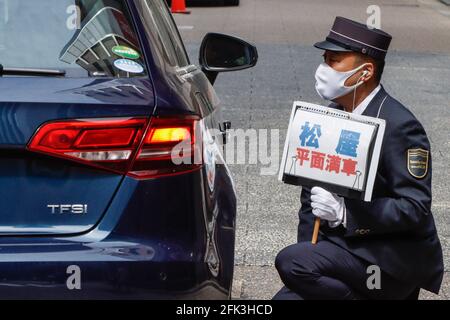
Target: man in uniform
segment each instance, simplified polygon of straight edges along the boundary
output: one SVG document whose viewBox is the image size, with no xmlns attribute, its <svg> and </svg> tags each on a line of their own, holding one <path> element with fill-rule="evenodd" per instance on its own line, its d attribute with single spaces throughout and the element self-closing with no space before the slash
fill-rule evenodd
<svg viewBox="0 0 450 320">
<path fill-rule="evenodd" d="M 380 83 L 386 56 L 392 37 L 381 30 L 368 28 L 366 25 L 338 16 L 326 40 L 314 45 L 324 51 L 324 61 L 316 71 L 316 89 L 321 97 L 334 102 L 331 107 L 367 116 L 378 117 L 386 120 L 386 129 L 371 203 L 342 197 L 319 187 L 302 187 L 298 243 L 283 249 L 276 258 L 276 267 L 285 286 L 273 299 L 417 299 L 420 287 L 438 294 L 443 276 L 443 266 L 442 251 L 431 210 L 431 169 L 430 146 L 425 130 L 420 123 L 408 109 L 388 94 Z M 318 243 L 314 245 L 311 241 L 314 221 L 317 216 L 322 221 Z M 379 284 L 370 285 L 370 276 L 379 270 Z"/>
</svg>

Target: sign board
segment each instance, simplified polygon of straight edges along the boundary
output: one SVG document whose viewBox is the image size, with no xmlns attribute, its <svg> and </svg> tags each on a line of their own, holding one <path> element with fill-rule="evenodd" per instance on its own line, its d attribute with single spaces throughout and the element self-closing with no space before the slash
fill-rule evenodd
<svg viewBox="0 0 450 320">
<path fill-rule="evenodd" d="M 320 186 L 330 191 L 346 197 L 371 201 L 373 188 L 385 129 L 385 121 L 381 119 L 354 114 L 339 110 L 303 102 L 294 102 L 287 134 L 279 176 L 279 180 L 289 184 L 299 185 L 311 187 Z"/>
</svg>

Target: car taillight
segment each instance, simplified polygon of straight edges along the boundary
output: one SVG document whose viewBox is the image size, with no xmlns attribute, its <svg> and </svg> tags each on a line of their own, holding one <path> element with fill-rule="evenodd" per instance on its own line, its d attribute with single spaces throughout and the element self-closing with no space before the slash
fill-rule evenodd
<svg viewBox="0 0 450 320">
<path fill-rule="evenodd" d="M 183 117 L 156 117 L 150 120 L 150 124 L 145 118 L 94 119 L 51 122 L 43 125 L 36 133 L 28 145 L 28 150 L 64 158 L 102 168 L 141 179 L 146 179 L 161 176 L 178 174 L 198 169 L 201 165 L 203 159 L 199 159 L 200 151 L 196 145 L 196 141 L 198 118 L 189 116 Z"/>
<path fill-rule="evenodd" d="M 198 118 L 189 116 L 182 118 L 153 118 L 138 153 L 128 174 L 138 178 L 144 178 L 178 174 L 182 172 L 197 170 L 202 165 L 201 150 L 201 143 L 197 141 L 200 136 L 200 130 L 198 124 Z"/>
</svg>

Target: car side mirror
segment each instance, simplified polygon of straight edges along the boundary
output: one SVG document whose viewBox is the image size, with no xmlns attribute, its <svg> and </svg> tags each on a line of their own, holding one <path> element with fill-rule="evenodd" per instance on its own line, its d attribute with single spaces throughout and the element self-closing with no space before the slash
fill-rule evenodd
<svg viewBox="0 0 450 320">
<path fill-rule="evenodd" d="M 256 47 L 241 39 L 227 35 L 215 33 L 208 33 L 204 38 L 201 44 L 199 62 L 203 71 L 213 85 L 218 73 L 236 71 L 247 69 L 256 66 L 258 59 L 258 53 Z"/>
</svg>

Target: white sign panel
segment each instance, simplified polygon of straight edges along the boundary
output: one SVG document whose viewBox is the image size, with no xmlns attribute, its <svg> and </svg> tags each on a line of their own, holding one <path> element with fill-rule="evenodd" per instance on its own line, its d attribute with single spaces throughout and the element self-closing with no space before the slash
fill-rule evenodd
<svg viewBox="0 0 450 320">
<path fill-rule="evenodd" d="M 295 102 L 292 112 L 287 135 L 279 179 L 288 183 L 299 184 L 310 184 L 316 182 L 335 187 L 341 190 L 350 190 L 358 192 L 365 201 L 370 201 L 379 158 L 385 125 L 384 120 L 365 116 L 356 115 L 335 109 L 302 102 Z"/>
</svg>

